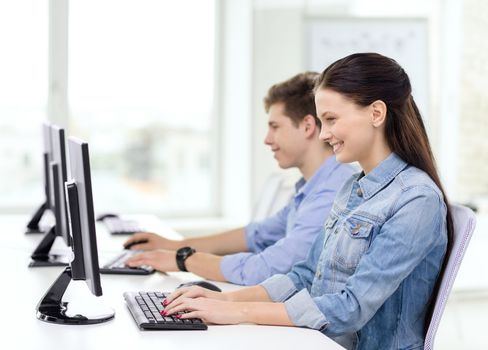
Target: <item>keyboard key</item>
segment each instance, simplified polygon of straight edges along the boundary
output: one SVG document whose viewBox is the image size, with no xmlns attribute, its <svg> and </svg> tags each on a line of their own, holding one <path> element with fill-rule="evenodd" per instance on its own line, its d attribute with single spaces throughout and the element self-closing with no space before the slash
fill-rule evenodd
<svg viewBox="0 0 488 350">
<path fill-rule="evenodd" d="M 163 322 L 165 322 L 164 317 L 159 314 L 154 314 L 154 317 L 158 323 Z"/>
</svg>

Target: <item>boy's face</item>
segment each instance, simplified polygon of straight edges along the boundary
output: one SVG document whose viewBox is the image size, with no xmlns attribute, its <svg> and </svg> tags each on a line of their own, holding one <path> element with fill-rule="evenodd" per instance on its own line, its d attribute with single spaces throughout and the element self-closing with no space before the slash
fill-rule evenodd
<svg viewBox="0 0 488 350">
<path fill-rule="evenodd" d="M 307 137 L 302 122 L 297 126 L 294 125 L 292 119 L 284 113 L 284 103 L 276 103 L 270 106 L 268 114 L 268 132 L 264 141 L 266 145 L 270 146 L 278 163 L 281 168 L 285 169 L 293 167 L 301 167 L 308 146 Z"/>
</svg>

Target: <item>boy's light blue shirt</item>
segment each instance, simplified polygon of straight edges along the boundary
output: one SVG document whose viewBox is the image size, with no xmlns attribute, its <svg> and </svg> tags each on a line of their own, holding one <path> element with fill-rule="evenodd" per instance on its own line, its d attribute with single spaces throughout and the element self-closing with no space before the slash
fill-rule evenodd
<svg viewBox="0 0 488 350">
<path fill-rule="evenodd" d="M 314 243 L 306 260 L 300 262 L 286 275 L 276 275 L 261 283 L 273 301 L 284 302 L 290 319 L 295 325 L 318 329 L 348 349 L 423 349 L 424 337 L 424 322 L 427 306 L 446 251 L 447 239 L 446 208 L 441 192 L 425 172 L 408 165 L 395 154 L 391 155 L 365 177 L 354 175 L 338 193 L 332 209 L 322 232 Z"/>
<path fill-rule="evenodd" d="M 249 252 L 240 253 L 224 256 L 221 261 L 221 270 L 225 278 L 232 283 L 244 285 L 255 285 L 277 273 L 285 273 L 291 270 L 293 264 L 305 258 L 314 240 L 322 230 L 323 224 L 328 215 L 336 194 L 346 180 L 355 172 L 350 165 L 337 163 L 334 156 L 330 156 L 307 182 L 302 178 L 296 183 L 296 193 L 287 205 L 272 217 L 259 222 L 250 223 L 245 229 L 245 234 Z"/>
</svg>

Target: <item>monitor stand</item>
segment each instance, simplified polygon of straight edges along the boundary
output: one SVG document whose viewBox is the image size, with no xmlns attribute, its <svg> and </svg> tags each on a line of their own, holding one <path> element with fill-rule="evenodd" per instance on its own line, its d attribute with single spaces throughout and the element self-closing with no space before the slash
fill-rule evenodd
<svg viewBox="0 0 488 350">
<path fill-rule="evenodd" d="M 38 267 L 61 266 L 65 266 L 69 265 L 70 257 L 71 256 L 65 255 L 50 254 L 50 251 L 57 235 L 56 236 L 56 231 L 55 226 L 52 226 L 45 234 L 37 247 L 34 251 L 31 256 L 31 261 L 28 266 L 31 267 Z"/>
<path fill-rule="evenodd" d="M 28 234 L 37 234 L 46 233 L 49 229 L 49 227 L 47 227 L 39 226 L 39 223 L 47 209 L 47 204 L 45 201 L 36 211 L 26 226 L 26 230 L 25 233 Z"/>
<path fill-rule="evenodd" d="M 86 300 L 87 298 L 83 298 L 84 300 L 75 300 L 68 302 L 62 300 L 67 288 L 72 280 L 71 267 L 66 267 L 65 269 L 44 295 L 37 307 L 37 318 L 43 321 L 60 324 L 65 324 L 80 325 L 102 323 L 110 320 L 114 318 L 114 311 L 99 304 L 92 301 L 95 296 L 90 295 L 91 300 Z"/>
</svg>

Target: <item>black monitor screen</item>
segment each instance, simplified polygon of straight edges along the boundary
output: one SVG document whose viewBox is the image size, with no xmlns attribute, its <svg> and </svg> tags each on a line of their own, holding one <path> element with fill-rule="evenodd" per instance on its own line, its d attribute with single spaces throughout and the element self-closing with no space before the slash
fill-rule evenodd
<svg viewBox="0 0 488 350">
<path fill-rule="evenodd" d="M 54 212 L 56 220 L 56 234 L 62 237 L 67 245 L 70 246 L 70 239 L 68 227 L 68 221 L 64 185 L 67 180 L 67 167 L 65 145 L 65 134 L 63 129 L 56 125 L 51 125 L 51 132 L 52 161 L 50 164 L 51 177 L 52 181 L 51 183 L 53 188 L 52 192 L 54 199 L 52 208 Z"/>
<path fill-rule="evenodd" d="M 101 296 L 102 292 L 100 280 L 97 247 L 94 213 L 88 145 L 87 143 L 74 137 L 69 137 L 68 142 L 68 146 L 70 158 L 70 172 L 71 180 L 66 184 L 66 188 L 68 199 L 71 233 L 74 241 L 73 248 L 75 257 L 71 264 L 73 272 L 73 279 L 85 279 L 88 286 L 94 295 Z"/>
</svg>

